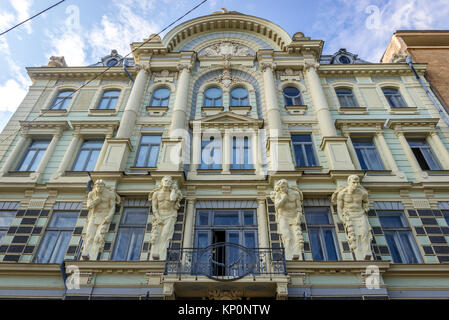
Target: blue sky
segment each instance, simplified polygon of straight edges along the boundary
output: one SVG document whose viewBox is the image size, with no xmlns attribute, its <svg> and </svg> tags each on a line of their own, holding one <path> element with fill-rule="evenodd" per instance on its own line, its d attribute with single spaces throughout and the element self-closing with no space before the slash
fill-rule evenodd
<svg viewBox="0 0 449 320">
<path fill-rule="evenodd" d="M 66 0 L 62 4 L 5 35 L 0 37 L 0 120 L 1 131 L 24 97 L 31 82 L 26 73 L 25 67 L 46 65 L 51 55 L 64 56 L 69 66 L 75 66 L 92 64 L 98 61 L 112 49 L 117 49 L 121 55 L 129 52 L 129 44 L 134 41 L 139 41 L 160 30 L 201 1 L 199 0 Z M 358 54 L 363 59 L 373 62 L 378 62 L 394 31 L 400 29 L 449 29 L 449 11 L 448 0 L 319 0 L 313 1 L 295 0 L 211 0 L 179 22 L 209 14 L 222 8 L 268 19 L 281 26 L 291 35 L 299 31 L 314 39 L 325 40 L 324 54 L 332 54 L 341 47 Z M 18 22 L 57 2 L 57 0 L 0 0 L 0 31 L 4 31 Z"/>
</svg>

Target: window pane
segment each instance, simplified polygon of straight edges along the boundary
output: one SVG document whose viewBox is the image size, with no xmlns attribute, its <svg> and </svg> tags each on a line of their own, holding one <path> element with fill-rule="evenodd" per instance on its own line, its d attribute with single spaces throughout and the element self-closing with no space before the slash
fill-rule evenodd
<svg viewBox="0 0 449 320">
<path fill-rule="evenodd" d="M 209 98 L 216 99 L 221 97 L 222 93 L 221 94 L 221 89 L 217 88 L 210 88 L 205 91 L 205 95 Z"/>
<path fill-rule="evenodd" d="M 206 248 L 208 244 L 208 233 L 206 232 L 199 232 L 198 235 L 198 243 L 197 247 L 200 248 Z"/>
<path fill-rule="evenodd" d="M 87 164 L 85 170 L 86 171 L 93 171 L 95 167 L 98 157 L 100 153 L 100 150 L 92 150 Z"/>
<path fill-rule="evenodd" d="M 217 225 L 237 225 L 239 224 L 239 220 L 238 213 L 236 212 L 228 212 L 224 211 L 222 212 L 215 212 L 214 217 L 214 224 Z"/>
<path fill-rule="evenodd" d="M 333 231 L 332 229 L 325 229 L 323 230 L 324 236 L 324 240 L 326 244 L 327 258 L 327 260 L 332 261 L 336 261 L 338 260 L 338 256 L 337 254 Z"/>
<path fill-rule="evenodd" d="M 139 150 L 136 161 L 136 166 L 139 167 L 145 167 L 146 165 L 146 158 L 149 150 L 149 146 L 145 145 L 141 145 L 139 149 Z"/>
<path fill-rule="evenodd" d="M 252 212 L 245 212 L 244 215 L 244 224 L 247 225 L 253 225 L 255 224 L 254 219 L 254 213 Z"/>
<path fill-rule="evenodd" d="M 330 217 L 329 209 L 328 208 L 316 207 L 305 207 L 306 218 L 307 224 L 312 225 L 327 225 L 332 224 Z"/>
<path fill-rule="evenodd" d="M 440 170 L 441 168 L 439 164 L 434 156 L 433 152 L 431 151 L 430 147 L 428 148 L 421 148 L 422 153 L 431 171 L 432 170 Z"/>
<path fill-rule="evenodd" d="M 1 231 L 0 229 L 0 245 L 1 243 L 3 238 L 6 236 L 7 232 L 5 229 L 5 231 Z"/>
<path fill-rule="evenodd" d="M 26 154 L 22 163 L 18 169 L 18 171 L 29 171 L 29 169 L 36 153 L 36 151 L 34 150 L 28 150 L 27 154 Z"/>
<path fill-rule="evenodd" d="M 87 162 L 88 157 L 89 155 L 89 151 L 85 150 L 81 150 L 76 161 L 72 170 L 75 171 L 83 171 Z"/>
<path fill-rule="evenodd" d="M 75 227 L 78 217 L 78 212 L 67 212 L 55 211 L 57 212 L 53 212 L 50 223 L 49 222 L 49 227 L 61 228 L 68 229 L 66 228 L 72 229 Z"/>
<path fill-rule="evenodd" d="M 383 215 L 381 212 L 379 215 L 379 219 L 383 228 L 400 228 L 404 227 L 402 220 L 400 215 Z"/>
<path fill-rule="evenodd" d="M 130 230 L 125 228 L 119 228 L 117 236 L 115 243 L 115 249 L 113 255 L 113 260 L 122 261 L 123 261 L 127 258 L 128 244 L 129 244 L 131 235 L 130 234 Z"/>
<path fill-rule="evenodd" d="M 135 261 L 139 260 L 140 256 L 140 252 L 141 250 L 144 233 L 145 232 L 143 228 L 133 228 L 131 231 L 127 260 L 130 261 Z"/>
<path fill-rule="evenodd" d="M 245 242 L 244 246 L 248 248 L 255 248 L 256 246 L 256 240 L 255 233 L 253 232 L 245 232 Z"/>
<path fill-rule="evenodd" d="M 198 211 L 198 225 L 200 225 L 207 226 L 209 223 L 209 212 L 207 211 Z"/>
<path fill-rule="evenodd" d="M 306 166 L 306 162 L 303 151 L 302 146 L 303 145 L 295 145 L 294 148 L 295 157 L 296 161 L 296 165 L 301 167 L 305 167 Z"/>
<path fill-rule="evenodd" d="M 238 88 L 234 88 L 231 92 L 232 97 L 239 98 L 245 98 L 247 95 L 248 94 L 246 89 L 241 87 L 236 87 Z"/>
<path fill-rule="evenodd" d="M 28 169 L 28 171 L 35 171 L 40 163 L 42 158 L 44 155 L 46 150 L 42 150 L 42 149 L 37 151 L 34 159 L 31 165 Z"/>
<path fill-rule="evenodd" d="M 148 167 L 156 167 L 157 163 L 159 148 L 160 148 L 159 145 L 152 145 L 150 149 L 150 153 L 148 161 Z"/>
<path fill-rule="evenodd" d="M 390 252 L 392 256 L 394 264 L 395 263 L 401 263 L 403 262 L 399 252 L 399 249 L 395 240 L 395 233 L 393 232 L 385 232 L 385 235 Z"/>
<path fill-rule="evenodd" d="M 168 98 L 170 94 L 170 90 L 167 88 L 158 88 L 158 89 L 154 91 L 153 96 L 154 97 L 159 99 L 163 99 Z"/>
<path fill-rule="evenodd" d="M 141 138 L 141 144 L 160 144 L 161 140 L 161 136 L 153 135 L 143 135 Z"/>
<path fill-rule="evenodd" d="M 291 136 L 292 140 L 292 142 L 312 142 L 311 135 L 309 134 L 301 134 L 297 135 L 293 135 Z"/>
<path fill-rule="evenodd" d="M 284 94 L 289 97 L 297 97 L 300 93 L 300 91 L 295 87 L 285 87 L 283 90 Z"/>
<path fill-rule="evenodd" d="M 14 211 L 0 211 L 0 227 L 3 227 L 8 228 L 12 222 L 16 214 L 16 212 Z"/>
<path fill-rule="evenodd" d="M 72 232 L 67 231 L 65 232 L 60 232 L 57 240 L 54 247 L 52 255 L 49 261 L 49 263 L 59 263 L 63 261 L 72 233 Z"/>
<path fill-rule="evenodd" d="M 35 259 L 37 263 L 48 263 L 50 259 L 53 250 L 57 241 L 58 236 L 58 232 L 56 231 L 47 231 L 44 236 L 39 247 L 39 249 Z"/>
<path fill-rule="evenodd" d="M 148 214 L 148 210 L 143 208 L 139 209 L 140 208 L 126 208 L 124 214 L 123 220 L 122 220 L 121 224 L 132 225 L 140 225 L 145 226 L 147 221 Z"/>
<path fill-rule="evenodd" d="M 400 232 L 399 235 L 401 242 L 401 243 L 403 250 L 404 255 L 407 259 L 406 263 L 420 263 L 415 255 L 413 248 L 412 239 L 411 240 L 412 234 L 411 236 L 410 232 L 406 231 L 407 232 Z"/>
<path fill-rule="evenodd" d="M 319 235 L 319 229 L 315 228 L 309 228 L 309 235 L 312 252 L 313 260 L 318 261 L 322 261 L 324 260 L 324 256 Z"/>
<path fill-rule="evenodd" d="M 305 144 L 307 145 L 304 145 L 305 150 L 308 162 L 308 166 L 316 166 L 317 164 L 316 157 L 315 159 L 315 154 L 313 148 L 314 147 L 310 144 Z"/>
</svg>

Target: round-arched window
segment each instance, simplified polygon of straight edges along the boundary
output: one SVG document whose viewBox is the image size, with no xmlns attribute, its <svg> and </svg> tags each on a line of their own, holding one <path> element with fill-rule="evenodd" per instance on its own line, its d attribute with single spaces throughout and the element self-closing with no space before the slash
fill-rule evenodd
<svg viewBox="0 0 449 320">
<path fill-rule="evenodd" d="M 114 58 L 107 61 L 107 66 L 111 66 L 110 67 L 114 66 L 118 64 L 118 60 Z"/>
<path fill-rule="evenodd" d="M 248 92 L 246 88 L 242 87 L 236 87 L 231 90 L 231 106 L 247 106 L 249 105 L 248 96 Z"/>
<path fill-rule="evenodd" d="M 295 87 L 289 86 L 290 87 L 285 87 L 283 90 L 285 105 L 290 106 L 294 106 L 303 105 L 300 91 Z"/>
<path fill-rule="evenodd" d="M 204 102 L 203 106 L 206 107 L 218 107 L 222 106 L 222 90 L 216 87 L 212 87 L 207 89 L 204 93 Z"/>
<path fill-rule="evenodd" d="M 350 64 L 351 62 L 351 60 L 346 56 L 340 56 L 339 58 L 339 62 L 342 64 Z"/>
<path fill-rule="evenodd" d="M 169 103 L 170 93 L 170 89 L 169 89 L 165 87 L 164 87 L 156 89 L 153 93 L 152 98 L 150 104 L 151 107 L 168 107 Z"/>
</svg>

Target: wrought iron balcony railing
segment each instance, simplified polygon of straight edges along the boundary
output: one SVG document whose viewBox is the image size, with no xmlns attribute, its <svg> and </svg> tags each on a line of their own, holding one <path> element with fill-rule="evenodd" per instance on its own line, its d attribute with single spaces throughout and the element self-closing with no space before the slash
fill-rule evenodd
<svg viewBox="0 0 449 320">
<path fill-rule="evenodd" d="M 230 281 L 239 279 L 248 276 L 271 275 L 287 275 L 284 248 L 271 249 L 257 248 L 247 248 L 243 246 L 227 242 L 225 243 L 216 243 L 204 248 L 183 248 L 177 249 L 169 248 L 167 251 L 167 257 L 165 267 L 165 275 L 175 275 L 180 276 L 185 275 L 202 276 L 206 276 L 212 279 L 222 281 Z"/>
</svg>

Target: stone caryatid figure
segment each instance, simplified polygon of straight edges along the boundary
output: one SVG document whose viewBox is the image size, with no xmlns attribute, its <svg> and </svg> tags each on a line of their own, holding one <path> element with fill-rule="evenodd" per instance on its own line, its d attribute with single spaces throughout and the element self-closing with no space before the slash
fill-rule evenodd
<svg viewBox="0 0 449 320">
<path fill-rule="evenodd" d="M 103 180 L 97 180 L 94 184 L 93 190 L 88 193 L 87 204 L 89 211 L 87 225 L 83 239 L 83 243 L 82 258 L 85 260 L 96 260 L 99 252 L 103 248 L 105 241 L 105 237 L 115 211 L 116 204 L 119 204 L 121 200 L 119 195 L 115 192 L 113 188 L 106 186 Z"/>
<path fill-rule="evenodd" d="M 303 215 L 302 204 L 303 196 L 299 189 L 296 187 L 289 186 L 287 180 L 281 179 L 275 184 L 274 191 L 271 192 L 270 197 L 275 204 L 276 218 L 278 226 L 278 232 L 281 236 L 285 250 L 286 260 L 299 259 L 304 248 L 304 241 L 300 224 Z"/>
<path fill-rule="evenodd" d="M 152 191 L 149 195 L 149 200 L 152 204 L 152 212 L 153 216 L 152 221 L 152 230 L 150 238 L 151 246 L 151 258 L 154 260 L 166 260 L 166 251 L 169 243 L 172 238 L 174 231 L 174 227 L 177 217 L 177 211 L 180 206 L 180 201 L 182 200 L 183 196 L 178 186 L 177 182 L 172 180 L 171 176 L 164 176 L 161 181 L 161 184 Z"/>
<path fill-rule="evenodd" d="M 339 187 L 332 196 L 332 203 L 337 206 L 337 212 L 340 219 L 343 223 L 347 237 L 348 242 L 350 249 L 354 252 L 356 260 L 372 260 L 371 242 L 372 240 L 371 227 L 367 216 L 368 206 L 368 191 L 359 184 L 359 177 L 356 175 L 350 175 L 348 178 L 348 185 L 345 187 Z"/>
</svg>

